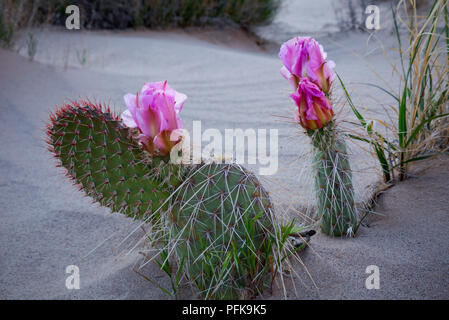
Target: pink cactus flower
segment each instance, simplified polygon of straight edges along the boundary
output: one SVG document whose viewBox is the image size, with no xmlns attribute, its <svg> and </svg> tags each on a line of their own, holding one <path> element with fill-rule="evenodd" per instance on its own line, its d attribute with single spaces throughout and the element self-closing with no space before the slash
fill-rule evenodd
<svg viewBox="0 0 449 320">
<path fill-rule="evenodd" d="M 319 87 L 307 78 L 301 78 L 298 84 L 297 91 L 290 96 L 295 102 L 298 108 L 296 114 L 296 121 L 307 130 L 315 130 L 320 129 L 330 122 L 333 117 L 333 111 L 328 99 Z"/>
<path fill-rule="evenodd" d="M 320 87 L 325 94 L 329 93 L 331 84 L 335 77 L 333 69 L 336 64 L 332 61 L 326 61 L 327 54 L 324 51 L 322 46 L 315 40 L 309 37 L 296 37 L 286 42 L 281 46 L 279 56 L 283 62 L 283 66 L 281 69 L 281 73 L 296 90 L 300 78 L 307 77 L 313 82 Z"/>
<path fill-rule="evenodd" d="M 178 92 L 169 86 L 166 81 L 162 82 L 145 83 L 140 92 L 135 95 L 127 93 L 124 97 L 125 103 L 128 109 L 121 114 L 122 121 L 128 128 L 138 128 L 140 132 L 139 139 L 146 149 L 152 154 L 168 155 L 173 146 L 180 141 L 171 141 L 170 137 L 173 131 L 183 128 L 183 124 L 180 117 L 180 113 L 187 96 Z"/>
</svg>

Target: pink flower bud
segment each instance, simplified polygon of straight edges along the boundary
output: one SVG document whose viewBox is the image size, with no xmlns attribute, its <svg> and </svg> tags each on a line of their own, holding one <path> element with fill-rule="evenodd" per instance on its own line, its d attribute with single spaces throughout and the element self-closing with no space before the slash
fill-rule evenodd
<svg viewBox="0 0 449 320">
<path fill-rule="evenodd" d="M 318 86 L 310 81 L 306 78 L 302 78 L 299 82 L 297 90 L 291 97 L 295 102 L 297 106 L 296 121 L 307 130 L 313 130 L 320 129 L 332 120 L 333 116 L 333 112 L 328 99 Z"/>
<path fill-rule="evenodd" d="M 280 72 L 296 90 L 298 83 L 298 78 L 307 77 L 318 86 L 325 94 L 329 93 L 331 84 L 335 77 L 333 69 L 336 64 L 332 61 L 326 61 L 326 57 L 327 55 L 317 41 L 309 37 L 296 37 L 286 42 L 281 46 L 279 55 L 284 65 Z"/>
<path fill-rule="evenodd" d="M 129 94 L 124 96 L 125 103 L 128 109 L 121 114 L 122 121 L 127 127 L 136 128 L 141 132 L 138 138 L 147 151 L 153 154 L 167 155 L 173 147 L 179 141 L 170 141 L 171 131 L 183 128 L 183 124 L 179 115 L 187 96 L 172 89 L 166 82 L 161 82 L 145 83 L 140 93 L 135 95 Z"/>
</svg>

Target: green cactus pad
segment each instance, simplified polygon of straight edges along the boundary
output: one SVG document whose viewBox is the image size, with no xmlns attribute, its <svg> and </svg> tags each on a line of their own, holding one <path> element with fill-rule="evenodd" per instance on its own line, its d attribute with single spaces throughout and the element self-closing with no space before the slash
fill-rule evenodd
<svg viewBox="0 0 449 320">
<path fill-rule="evenodd" d="M 274 235 L 272 206 L 268 194 L 254 175 L 237 165 L 213 164 L 205 164 L 192 168 L 186 175 L 186 180 L 174 194 L 169 213 L 170 233 L 178 258 L 183 264 L 187 275 L 206 299 L 228 299 L 249 298 L 259 293 L 270 285 L 272 278 L 272 242 L 267 238 Z"/>
<path fill-rule="evenodd" d="M 138 143 L 132 138 L 130 130 L 122 125 L 118 118 L 112 114 L 108 108 L 104 108 L 88 101 L 81 101 L 65 105 L 52 116 L 47 132 L 50 149 L 59 160 L 61 164 L 67 171 L 67 175 L 89 196 L 102 205 L 110 208 L 116 212 L 120 212 L 134 218 L 146 218 L 161 207 L 169 195 L 171 186 L 179 182 L 180 171 L 173 167 L 173 172 L 168 172 L 171 167 L 165 164 L 168 159 L 150 158 L 148 154 L 142 150 Z"/>
</svg>

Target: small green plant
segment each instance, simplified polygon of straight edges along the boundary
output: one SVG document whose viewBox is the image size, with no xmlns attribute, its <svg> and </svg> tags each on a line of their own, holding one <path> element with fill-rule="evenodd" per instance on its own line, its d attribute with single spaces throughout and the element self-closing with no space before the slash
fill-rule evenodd
<svg viewBox="0 0 449 320">
<path fill-rule="evenodd" d="M 175 267 L 170 262 L 170 257 L 169 253 L 167 249 L 162 249 L 159 254 L 160 259 L 156 259 L 152 257 L 148 257 L 145 253 L 140 253 L 149 261 L 154 261 L 163 272 L 169 277 L 170 281 L 171 289 L 163 287 L 159 283 L 155 281 L 150 277 L 145 275 L 138 270 L 138 269 L 134 271 L 138 274 L 151 283 L 157 287 L 163 292 L 169 296 L 178 300 L 180 292 L 181 282 L 183 278 L 183 272 L 184 260 L 182 260 L 180 264 L 176 266 L 176 272 L 173 272 Z"/>
<path fill-rule="evenodd" d="M 423 22 L 418 18 L 416 1 L 411 0 L 407 6 L 406 1 L 400 1 L 397 8 L 391 8 L 394 20 L 394 29 L 398 44 L 397 49 L 400 59 L 400 67 L 398 73 L 401 78 L 401 87 L 397 94 L 374 84 L 367 84 L 379 89 L 394 98 L 397 104 L 391 107 L 397 115 L 397 123 L 388 125 L 378 120 L 394 138 L 390 139 L 372 128 L 372 122 L 368 122 L 357 109 L 350 97 L 341 79 L 340 80 L 345 92 L 347 100 L 360 123 L 366 130 L 368 137 L 356 136 L 352 135 L 353 138 L 369 143 L 374 147 L 377 156 L 386 182 L 393 180 L 397 170 L 399 182 L 407 177 L 409 163 L 430 158 L 448 150 L 448 144 L 449 88 L 448 82 L 449 68 L 448 37 L 449 33 L 448 14 L 448 0 L 436 0 Z M 408 34 L 408 47 L 404 50 L 399 25 L 400 21 L 405 24 Z M 399 16 L 401 7 L 406 17 Z"/>
<path fill-rule="evenodd" d="M 77 59 L 81 66 L 84 66 L 87 62 L 87 51 L 84 47 L 81 51 L 77 49 L 76 50 L 76 55 Z"/>
<path fill-rule="evenodd" d="M 32 33 L 29 33 L 28 36 L 27 43 L 26 41 L 27 47 L 27 51 L 28 57 L 30 61 L 33 61 L 36 53 L 37 51 L 37 45 L 38 41 L 37 40 Z"/>
</svg>

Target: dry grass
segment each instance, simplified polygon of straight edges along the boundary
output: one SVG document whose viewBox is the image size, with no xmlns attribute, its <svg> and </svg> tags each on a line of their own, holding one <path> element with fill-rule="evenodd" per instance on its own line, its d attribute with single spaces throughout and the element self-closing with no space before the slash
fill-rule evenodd
<svg viewBox="0 0 449 320">
<path fill-rule="evenodd" d="M 347 99 L 361 124 L 366 130 L 368 137 L 358 136 L 354 138 L 370 143 L 374 148 L 383 170 L 385 181 L 394 180 L 396 171 L 400 181 L 406 178 L 409 163 L 430 158 L 448 150 L 449 135 L 448 126 L 449 107 L 448 103 L 449 97 L 448 77 L 449 73 L 448 52 L 449 45 L 448 0 L 435 0 L 425 17 L 419 14 L 416 0 L 401 0 L 393 11 L 394 29 L 397 40 L 397 51 L 400 57 L 400 67 L 391 64 L 393 71 L 397 74 L 401 81 L 400 89 L 397 93 L 374 84 L 369 84 L 381 90 L 395 99 L 396 104 L 390 106 L 394 116 L 390 124 L 380 120 L 374 120 L 392 134 L 393 139 L 388 139 L 372 128 L 372 123 L 368 123 L 354 105 L 346 90 Z M 404 36 L 400 29 L 406 29 L 407 43 L 404 42 Z"/>
</svg>

